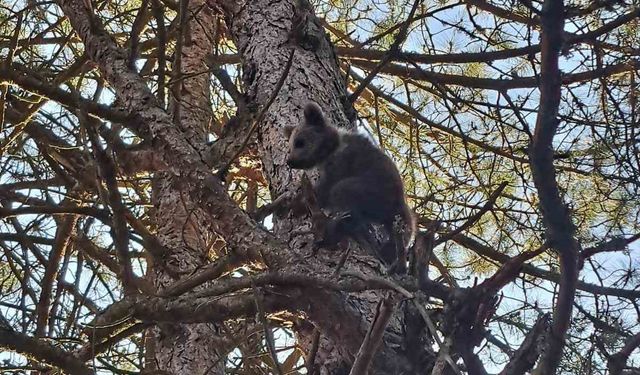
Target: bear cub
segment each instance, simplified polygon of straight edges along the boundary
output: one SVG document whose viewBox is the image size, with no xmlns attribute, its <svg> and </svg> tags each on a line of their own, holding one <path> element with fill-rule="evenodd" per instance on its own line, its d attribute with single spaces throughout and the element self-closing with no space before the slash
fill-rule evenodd
<svg viewBox="0 0 640 375">
<path fill-rule="evenodd" d="M 331 218 L 326 227 L 324 237 L 319 244 L 324 247 L 333 247 L 347 236 L 357 239 L 367 232 L 371 224 L 382 224 L 389 235 L 389 242 L 376 250 L 385 262 L 404 269 L 404 264 L 407 254 L 407 249 L 412 245 L 415 234 L 415 220 L 405 200 L 403 182 L 394 162 L 366 137 L 357 133 L 340 130 L 329 124 L 318 104 L 312 102 L 305 105 L 303 122 L 298 126 L 286 126 L 285 135 L 289 137 L 289 152 L 286 165 L 295 169 L 305 169 L 318 168 L 320 177 L 314 187 L 316 197 L 321 208 L 329 212 Z"/>
</svg>

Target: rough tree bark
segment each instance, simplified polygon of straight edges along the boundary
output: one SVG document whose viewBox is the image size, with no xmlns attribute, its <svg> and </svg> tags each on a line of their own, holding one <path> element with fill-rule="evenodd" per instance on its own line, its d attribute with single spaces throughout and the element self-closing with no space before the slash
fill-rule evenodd
<svg viewBox="0 0 640 375">
<path fill-rule="evenodd" d="M 307 1 L 282 0 L 278 1 L 258 0 L 254 1 L 222 1 L 227 21 L 241 57 L 248 108 L 262 108 L 274 91 L 290 53 L 294 49 L 292 66 L 285 82 L 262 122 L 258 125 L 257 143 L 262 160 L 264 173 L 269 183 L 272 198 L 276 199 L 284 194 L 299 194 L 301 173 L 286 166 L 287 143 L 282 131 L 286 124 L 297 124 L 301 121 L 304 105 L 311 100 L 319 103 L 332 123 L 340 127 L 351 128 L 355 126 L 354 110 L 348 99 L 344 78 L 341 74 L 333 47 Z M 348 373 L 355 356 L 375 313 L 376 304 L 385 297 L 382 291 L 370 291 L 363 293 L 345 294 L 327 301 L 327 296 L 319 295 L 314 298 L 308 312 L 309 319 L 322 332 L 316 359 L 317 369 L 321 374 L 335 374 Z M 371 370 L 371 374 L 391 374 L 409 371 L 420 362 L 412 352 L 415 348 L 408 350 L 404 332 L 412 330 L 420 331 L 424 323 L 418 320 L 410 321 L 416 325 L 408 328 L 402 313 L 396 313 L 390 322 Z M 294 252 L 305 257 L 311 253 L 312 237 L 304 232 L 311 228 L 308 215 L 298 215 L 295 210 L 277 213 L 274 218 L 274 233 L 288 244 Z M 345 269 L 371 275 L 381 275 L 383 268 L 380 263 L 358 250 L 351 253 L 345 265 Z M 300 344 L 308 351 L 312 346 L 314 331 L 312 326 L 301 324 L 296 328 Z M 331 268 L 335 267 L 342 254 L 321 250 L 315 257 L 319 262 Z M 313 179 L 313 172 L 306 172 Z"/>
<path fill-rule="evenodd" d="M 206 142 L 205 130 L 211 119 L 209 76 L 201 73 L 206 70 L 205 57 L 212 52 L 214 15 L 202 0 L 192 0 L 179 3 L 188 5 L 185 13 L 183 8 L 179 41 L 173 64 L 180 71 L 173 73 L 169 105 L 169 111 L 173 114 L 174 124 L 187 134 L 192 143 L 202 144 Z M 165 260 L 172 270 L 177 270 L 184 277 L 211 261 L 209 251 L 216 238 L 211 229 L 206 215 L 193 200 L 191 196 L 176 188 L 176 184 L 180 184 L 180 178 L 169 172 L 160 172 L 153 178 L 152 199 L 158 239 L 162 245 L 171 250 Z M 147 345 L 147 369 L 155 368 L 177 374 L 224 373 L 224 350 L 220 342 L 216 324 L 163 324 L 155 327 Z M 151 276 L 157 289 L 161 292 L 175 281 L 163 268 L 156 265 L 151 268 Z"/>
</svg>

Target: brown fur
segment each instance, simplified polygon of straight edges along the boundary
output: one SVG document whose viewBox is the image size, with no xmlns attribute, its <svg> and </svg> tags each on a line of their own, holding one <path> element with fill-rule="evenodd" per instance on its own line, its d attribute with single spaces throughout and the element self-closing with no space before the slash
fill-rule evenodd
<svg viewBox="0 0 640 375">
<path fill-rule="evenodd" d="M 322 246 L 333 246 L 345 236 L 354 236 L 355 232 L 368 228 L 369 224 L 375 223 L 384 225 L 389 234 L 390 239 L 389 243 L 393 243 L 397 233 L 393 228 L 394 219 L 399 216 L 404 223 L 404 246 L 412 245 L 415 229 L 415 220 L 405 201 L 403 182 L 393 161 L 365 137 L 356 133 L 340 131 L 327 123 L 320 107 L 315 103 L 308 103 L 304 110 L 304 121 L 300 126 L 288 126 L 285 132 L 289 137 L 289 152 L 287 163 L 291 168 L 302 169 L 319 168 L 320 175 L 315 190 L 320 207 L 330 212 L 334 219 L 328 226 Z M 382 247 L 382 258 L 388 263 L 392 263 L 405 258 L 406 248 L 399 255 L 396 245 Z"/>
</svg>

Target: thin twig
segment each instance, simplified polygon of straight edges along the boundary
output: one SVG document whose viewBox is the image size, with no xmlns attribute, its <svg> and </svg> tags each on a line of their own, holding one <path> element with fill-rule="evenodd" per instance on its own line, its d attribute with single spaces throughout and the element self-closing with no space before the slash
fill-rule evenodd
<svg viewBox="0 0 640 375">
<path fill-rule="evenodd" d="M 383 277 L 373 276 L 367 276 L 363 274 L 355 272 L 347 271 L 349 272 L 343 272 L 340 276 L 353 277 L 359 279 L 370 285 L 374 285 L 378 288 L 390 289 L 395 291 L 403 296 L 408 299 L 414 298 L 414 295 L 403 287 L 391 280 Z"/>
<path fill-rule="evenodd" d="M 166 61 L 165 54 L 167 42 L 167 34 L 164 22 L 164 10 L 163 6 L 159 0 L 152 0 L 152 8 L 157 27 L 157 47 L 158 63 L 157 74 L 158 78 L 157 89 L 157 97 L 160 107 L 165 109 L 165 89 Z"/>
<path fill-rule="evenodd" d="M 354 103 L 374 78 L 391 60 L 397 56 L 400 50 L 400 46 L 406 39 L 408 35 L 408 29 L 412 22 L 416 11 L 422 0 L 415 0 L 411 10 L 407 18 L 398 32 L 393 42 L 388 51 L 378 64 L 373 68 L 367 76 L 363 79 L 359 85 L 349 97 L 350 102 Z"/>
<path fill-rule="evenodd" d="M 477 213 L 472 216 L 463 224 L 459 227 L 445 234 L 436 240 L 434 247 L 447 241 L 451 239 L 460 233 L 467 229 L 473 225 L 487 212 L 491 209 L 502 192 L 506 187 L 508 183 L 503 181 L 499 186 L 491 195 L 488 200 L 485 204 Z"/>
</svg>

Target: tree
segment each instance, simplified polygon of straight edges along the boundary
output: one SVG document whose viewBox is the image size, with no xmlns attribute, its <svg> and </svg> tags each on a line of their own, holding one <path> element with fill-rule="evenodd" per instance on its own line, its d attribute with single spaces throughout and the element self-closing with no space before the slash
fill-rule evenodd
<svg viewBox="0 0 640 375">
<path fill-rule="evenodd" d="M 115 2 L 58 0 L 2 5 L 1 123 L 0 236 L 0 338 L 5 370 L 47 372 L 54 368 L 70 373 L 233 373 L 410 374 L 637 373 L 638 327 L 638 269 L 631 253 L 640 234 L 638 125 L 638 7 L 621 1 L 571 2 L 556 1 L 362 2 L 144 0 Z M 366 133 L 395 160 L 405 180 L 407 194 L 420 222 L 409 274 L 395 275 L 365 247 L 353 241 L 337 252 L 313 247 L 317 208 L 304 185 L 317 176 L 289 169 L 285 163 L 287 144 L 281 129 L 299 122 L 306 102 L 319 102 L 334 125 Z"/>
</svg>

